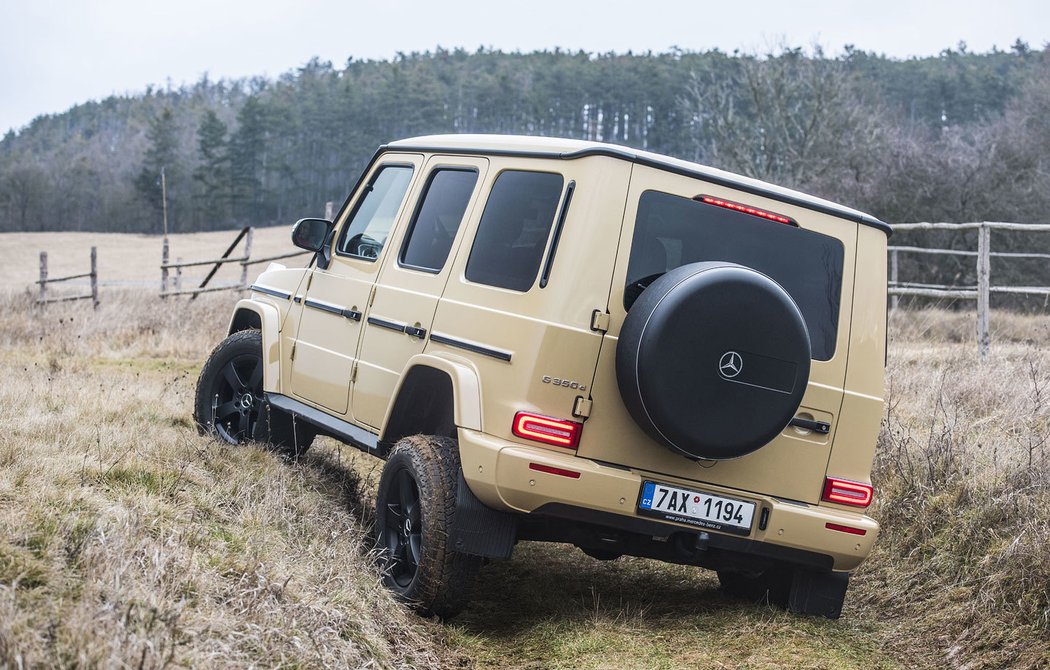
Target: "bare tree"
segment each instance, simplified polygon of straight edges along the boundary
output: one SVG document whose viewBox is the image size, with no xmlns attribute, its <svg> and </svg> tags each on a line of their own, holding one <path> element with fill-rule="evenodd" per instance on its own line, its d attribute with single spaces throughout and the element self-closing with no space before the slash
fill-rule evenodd
<svg viewBox="0 0 1050 670">
<path fill-rule="evenodd" d="M 873 148 L 884 140 L 884 127 L 872 103 L 862 99 L 847 56 L 834 59 L 826 58 L 818 46 L 810 56 L 799 48 L 781 48 L 762 57 L 748 55 L 737 60 L 729 77 L 722 73 L 694 74 L 680 103 L 693 120 L 694 137 L 701 155 L 718 166 L 780 184 L 814 190 L 839 190 L 833 185 L 843 179 L 865 182 Z"/>
</svg>

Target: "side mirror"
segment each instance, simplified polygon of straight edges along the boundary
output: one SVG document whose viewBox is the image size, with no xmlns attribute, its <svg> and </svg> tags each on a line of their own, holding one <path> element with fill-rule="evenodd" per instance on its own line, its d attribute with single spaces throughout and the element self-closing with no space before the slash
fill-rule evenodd
<svg viewBox="0 0 1050 670">
<path fill-rule="evenodd" d="M 292 235 L 293 244 L 298 247 L 315 253 L 322 251 L 334 224 L 326 219 L 312 218 L 304 218 L 297 221 L 293 228 Z"/>
</svg>

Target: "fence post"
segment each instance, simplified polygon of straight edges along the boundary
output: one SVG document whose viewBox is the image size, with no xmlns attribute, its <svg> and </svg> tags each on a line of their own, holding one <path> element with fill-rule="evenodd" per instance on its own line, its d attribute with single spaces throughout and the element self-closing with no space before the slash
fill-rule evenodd
<svg viewBox="0 0 1050 670">
<path fill-rule="evenodd" d="M 162 264 L 161 269 L 162 273 L 161 284 L 161 297 L 165 298 L 168 291 L 168 280 L 169 272 L 167 266 L 169 262 L 169 240 L 165 235 L 162 245 Z"/>
<path fill-rule="evenodd" d="M 979 356 L 982 361 L 987 358 L 990 347 L 989 318 L 990 304 L 990 228 L 986 225 L 980 225 L 979 230 L 978 241 L 977 274 L 978 289 L 977 294 L 977 335 Z"/>
<path fill-rule="evenodd" d="M 898 280 L 898 251 L 895 249 L 891 251 L 890 262 L 890 285 L 896 288 Z M 899 306 L 899 295 L 895 294 L 891 296 L 891 310 L 897 310 Z"/>
<path fill-rule="evenodd" d="M 242 267 L 240 283 L 242 289 L 246 289 L 248 285 L 247 281 L 248 275 L 248 261 L 250 260 L 253 234 L 253 227 L 248 227 L 245 243 L 244 261 L 241 262 Z"/>
<path fill-rule="evenodd" d="M 334 209 L 334 203 L 331 201 L 327 201 L 325 204 L 325 213 L 324 218 L 329 221 L 332 221 Z"/>
<path fill-rule="evenodd" d="M 39 296 L 38 301 L 42 303 L 46 301 L 46 282 L 48 275 L 48 268 L 47 251 L 40 251 L 39 271 L 40 273 Z"/>
<path fill-rule="evenodd" d="M 181 265 L 182 261 L 181 257 L 176 257 L 176 265 L 174 283 L 174 287 L 176 292 L 181 291 L 182 285 L 182 269 Z"/>
<path fill-rule="evenodd" d="M 91 293 L 93 304 L 93 309 L 97 310 L 99 306 L 97 272 L 97 248 L 92 245 L 90 255 L 90 271 Z"/>
</svg>

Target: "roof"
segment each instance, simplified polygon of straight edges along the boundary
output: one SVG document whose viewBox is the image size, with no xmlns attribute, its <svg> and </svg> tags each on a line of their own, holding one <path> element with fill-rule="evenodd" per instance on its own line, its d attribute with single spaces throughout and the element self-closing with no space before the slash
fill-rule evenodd
<svg viewBox="0 0 1050 670">
<path fill-rule="evenodd" d="M 444 134 L 409 138 L 389 143 L 380 149 L 497 154 L 568 159 L 602 155 L 666 170 L 848 219 L 883 230 L 888 236 L 891 231 L 887 224 L 863 212 L 795 190 L 696 163 L 619 145 L 573 139 L 531 136 L 484 134 Z"/>
</svg>

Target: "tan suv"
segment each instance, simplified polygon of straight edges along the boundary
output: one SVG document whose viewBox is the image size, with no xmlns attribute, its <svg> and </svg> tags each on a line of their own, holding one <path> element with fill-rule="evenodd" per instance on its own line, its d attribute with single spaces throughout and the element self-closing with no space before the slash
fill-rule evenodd
<svg viewBox="0 0 1050 670">
<path fill-rule="evenodd" d="M 612 145 L 532 137 L 451 135 L 411 138 L 381 147 L 333 221 L 302 219 L 293 230 L 294 244 L 317 253 L 308 269 L 270 265 L 236 307 L 227 338 L 209 357 L 199 380 L 194 415 L 201 429 L 233 443 L 257 439 L 297 456 L 321 433 L 385 459 L 376 506 L 376 535 L 385 559 L 385 584 L 424 613 L 450 616 L 465 604 L 474 574 L 485 559 L 508 558 L 519 540 L 566 542 L 603 561 L 627 554 L 715 569 L 726 591 L 779 603 L 798 613 L 838 617 L 850 574 L 870 552 L 879 526 L 863 512 L 872 500 L 870 470 L 883 407 L 887 226 L 868 215 L 807 195 L 685 161 Z"/>
</svg>

